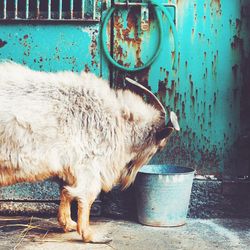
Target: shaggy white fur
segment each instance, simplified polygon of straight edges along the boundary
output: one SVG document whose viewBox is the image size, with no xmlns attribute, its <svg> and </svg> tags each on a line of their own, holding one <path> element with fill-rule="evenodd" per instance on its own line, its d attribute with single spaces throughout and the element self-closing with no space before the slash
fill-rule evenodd
<svg viewBox="0 0 250 250">
<path fill-rule="evenodd" d="M 128 90 L 112 90 L 107 82 L 90 73 L 83 73 L 79 74 L 70 72 L 51 73 L 34 71 L 26 67 L 10 62 L 0 63 L 0 186 L 8 185 L 20 182 L 43 180 L 50 177 L 56 176 L 64 180 L 66 186 L 61 196 L 63 200 L 60 205 L 59 220 L 67 231 L 68 225 L 74 225 L 69 216 L 69 202 L 75 197 L 79 203 L 79 214 L 83 207 L 88 209 L 101 190 L 108 191 L 119 182 L 126 188 L 133 182 L 140 167 L 148 161 L 158 149 L 166 144 L 166 137 L 157 142 L 155 134 L 166 124 L 162 119 L 160 112 L 151 105 L 145 103 L 141 97 Z M 86 233 L 87 228 L 82 228 L 88 222 L 81 222 L 81 214 L 78 223 L 78 232 L 82 234 L 84 241 L 94 241 L 93 237 Z"/>
<path fill-rule="evenodd" d="M 132 149 L 140 148 L 151 130 L 159 124 L 160 120 L 159 112 L 144 102 L 142 98 L 129 91 L 115 91 L 110 88 L 107 82 L 89 73 L 83 73 L 79 74 L 70 72 L 48 73 L 34 71 L 26 67 L 10 62 L 0 63 L 0 170 L 0 184 L 4 185 L 22 181 L 34 181 L 46 178 L 52 175 L 58 175 L 67 181 L 67 176 L 63 175 L 64 168 L 69 167 L 72 175 L 79 176 L 79 172 L 86 171 L 93 171 L 95 176 L 101 177 L 102 185 L 105 190 L 109 190 L 118 181 L 125 166 L 137 153 Z M 73 186 L 79 186 L 75 182 Z M 76 182 L 80 181 L 77 177 Z"/>
</svg>

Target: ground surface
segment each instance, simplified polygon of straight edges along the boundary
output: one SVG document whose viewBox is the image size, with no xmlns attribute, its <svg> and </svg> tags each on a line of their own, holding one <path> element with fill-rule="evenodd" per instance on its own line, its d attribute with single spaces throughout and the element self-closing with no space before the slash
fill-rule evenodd
<svg viewBox="0 0 250 250">
<path fill-rule="evenodd" d="M 101 233 L 106 234 L 114 240 L 107 244 L 83 244 L 79 235 L 75 232 L 63 233 L 57 223 L 56 218 L 18 217 L 0 217 L 0 250 L 19 249 L 30 250 L 39 249 L 50 250 L 65 249 L 69 250 L 88 249 L 97 249 L 138 250 L 136 249 L 151 250 L 162 249 L 166 250 L 185 249 L 192 250 L 199 249 L 204 250 L 213 249 L 243 249 L 241 250 L 250 249 L 250 219 L 220 219 L 210 220 L 188 219 L 186 225 L 180 227 L 166 228 L 152 227 L 144 226 L 135 222 L 99 218 L 92 220 L 92 227 L 96 229 Z"/>
</svg>

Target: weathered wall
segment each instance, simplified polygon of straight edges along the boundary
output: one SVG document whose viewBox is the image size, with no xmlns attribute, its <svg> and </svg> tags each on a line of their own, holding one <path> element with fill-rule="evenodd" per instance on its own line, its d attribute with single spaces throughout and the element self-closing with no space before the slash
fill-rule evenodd
<svg viewBox="0 0 250 250">
<path fill-rule="evenodd" d="M 178 114 L 182 131 L 171 138 L 170 143 L 164 151 L 153 159 L 153 163 L 174 163 L 195 168 L 198 173 L 219 176 L 245 176 L 250 174 L 250 118 L 249 114 L 250 106 L 250 87 L 249 83 L 250 61 L 250 0 L 236 0 L 232 1 L 224 0 L 160 0 L 159 2 L 176 5 L 176 12 L 169 8 L 171 15 L 176 23 L 179 40 L 178 45 L 178 54 L 173 53 L 173 38 L 166 19 L 163 15 L 165 29 L 164 44 L 159 57 L 150 68 L 134 73 L 121 72 L 108 64 L 100 50 L 100 22 L 73 22 L 69 23 L 47 22 L 0 22 L 0 59 L 9 59 L 28 65 L 32 68 L 46 71 L 69 70 L 78 71 L 83 70 L 90 71 L 111 80 L 112 86 L 122 86 L 124 81 L 124 76 L 129 76 L 136 79 L 152 90 L 161 100 L 168 110 L 173 110 Z M 159 40 L 158 27 L 151 9 L 149 13 L 149 31 L 141 31 L 140 26 L 140 9 L 134 8 L 116 11 L 112 26 L 107 28 L 107 33 L 110 37 L 113 56 L 118 62 L 126 66 L 140 66 L 150 58 Z M 4 211 L 11 206 L 6 200 L 43 202 L 52 202 L 58 200 L 58 184 L 46 182 L 38 185 L 23 184 L 1 189 L 0 194 L 1 205 L 0 210 Z M 119 209 L 119 204 L 126 208 L 127 198 L 116 190 L 103 198 L 105 206 L 108 212 L 110 206 Z M 207 196 L 203 193 L 191 204 L 194 210 L 200 199 Z M 178 61 L 178 67 L 177 71 L 172 70 L 174 55 Z M 49 210 L 46 204 L 44 211 Z M 39 210 L 39 205 L 34 206 Z"/>
<path fill-rule="evenodd" d="M 172 138 L 170 144 L 162 154 L 155 157 L 154 162 L 166 162 L 190 166 L 196 169 L 199 174 L 230 175 L 248 175 L 250 163 L 248 153 L 250 147 L 246 145 L 249 140 L 249 99 L 250 95 L 249 84 L 249 31 L 250 1 L 205 0 L 201 1 L 195 0 L 183 0 L 173 1 L 157 1 L 176 5 L 176 15 L 175 19 L 179 41 L 178 45 L 179 51 L 177 56 L 178 64 L 177 71 L 172 70 L 173 58 L 175 54 L 173 44 L 173 38 L 168 23 L 165 17 L 165 31 L 164 44 L 159 57 L 151 67 L 140 72 L 132 73 L 114 71 L 114 84 L 121 81 L 125 74 L 137 79 L 152 89 L 165 104 L 167 109 L 176 111 L 180 119 L 181 132 Z M 143 32 L 140 28 L 140 9 L 133 7 L 126 10 L 119 9 L 114 20 L 114 55 L 118 62 L 126 66 L 140 66 L 147 61 L 155 49 L 158 41 L 158 28 L 151 8 L 149 24 L 151 30 Z"/>
</svg>

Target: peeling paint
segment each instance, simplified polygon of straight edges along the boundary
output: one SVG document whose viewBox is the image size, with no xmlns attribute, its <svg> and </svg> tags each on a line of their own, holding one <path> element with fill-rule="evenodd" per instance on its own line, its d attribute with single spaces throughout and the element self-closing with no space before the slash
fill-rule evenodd
<svg viewBox="0 0 250 250">
<path fill-rule="evenodd" d="M 7 43 L 7 42 L 1 39 L 0 40 L 0 48 L 4 47 Z"/>
<path fill-rule="evenodd" d="M 250 77 L 249 72 L 249 32 L 246 18 L 250 4 L 246 1 L 238 1 L 229 2 L 225 0 L 212 0 L 194 1 L 179 0 L 177 1 L 167 1 L 177 5 L 177 19 L 179 39 L 178 72 L 176 73 L 171 70 L 171 63 L 173 56 L 171 48 L 171 37 L 165 37 L 165 45 L 159 58 L 149 70 L 147 75 L 141 72 L 130 74 L 126 74 L 138 80 L 154 92 L 165 105 L 167 111 L 173 110 L 178 114 L 182 129 L 179 135 L 175 135 L 170 141 L 168 148 L 154 159 L 154 163 L 180 163 L 184 165 L 196 168 L 199 173 L 220 175 L 231 173 L 238 167 L 234 162 L 229 160 L 233 156 L 230 151 L 241 132 L 238 122 L 240 113 L 245 112 L 250 105 L 248 101 L 242 101 L 242 95 L 245 99 L 250 100 L 247 81 Z M 136 45 L 132 44 L 132 38 L 136 37 L 138 24 L 134 18 L 127 26 L 127 15 L 125 10 L 120 12 L 114 20 L 115 30 L 114 56 L 122 63 L 130 61 L 133 67 L 133 57 L 137 56 L 141 61 L 147 50 L 145 50 L 153 36 L 158 34 L 151 31 L 157 27 L 152 19 L 150 23 L 150 36 L 139 41 L 140 51 L 136 54 L 130 56 L 128 52 L 137 49 Z M 115 77 L 119 74 L 122 82 L 121 74 L 115 73 L 114 82 L 119 78 Z M 121 31 L 125 29 L 125 38 Z M 127 46 L 122 46 L 124 40 Z M 246 91 L 242 94 L 242 88 Z"/>
</svg>

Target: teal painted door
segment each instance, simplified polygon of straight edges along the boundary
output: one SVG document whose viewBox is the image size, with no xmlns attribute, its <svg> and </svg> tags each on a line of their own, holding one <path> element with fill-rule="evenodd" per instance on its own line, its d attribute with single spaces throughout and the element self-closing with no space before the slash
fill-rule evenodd
<svg viewBox="0 0 250 250">
<path fill-rule="evenodd" d="M 124 76 L 129 76 L 137 80 L 153 91 L 164 104 L 168 111 L 172 110 L 176 112 L 180 120 L 181 132 L 172 137 L 170 143 L 163 152 L 153 159 L 153 163 L 173 163 L 195 168 L 199 174 L 206 174 L 219 176 L 226 175 L 249 175 L 250 164 L 249 155 L 250 128 L 249 121 L 249 99 L 250 95 L 249 82 L 249 41 L 250 37 L 249 18 L 250 1 L 246 0 L 229 1 L 225 0 L 218 1 L 212 0 L 176 0 L 168 1 L 164 0 L 156 2 L 164 4 L 171 14 L 175 23 L 178 36 L 178 54 L 175 55 L 173 36 L 167 18 L 162 14 L 164 25 L 163 44 L 160 55 L 150 67 L 144 70 L 131 73 L 114 69 L 114 84 L 123 82 Z M 144 65 L 155 49 L 159 38 L 159 29 L 153 10 L 149 8 L 149 30 L 141 31 L 141 6 L 131 6 L 123 9 L 119 7 L 115 13 L 113 31 L 113 57 L 121 64 L 127 67 L 134 67 Z M 176 55 L 178 65 L 177 70 L 173 70 L 173 59 Z M 119 3 L 126 1 L 115 1 Z"/>
</svg>

